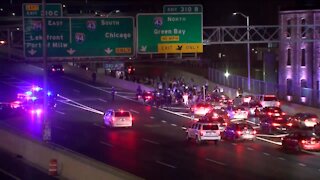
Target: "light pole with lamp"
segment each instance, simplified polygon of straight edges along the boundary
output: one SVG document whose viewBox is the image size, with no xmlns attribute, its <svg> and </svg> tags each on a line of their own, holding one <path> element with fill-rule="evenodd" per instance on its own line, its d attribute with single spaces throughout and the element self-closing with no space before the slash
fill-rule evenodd
<svg viewBox="0 0 320 180">
<path fill-rule="evenodd" d="M 248 91 L 252 90 L 251 89 L 251 80 L 250 69 L 251 71 L 250 65 L 251 67 L 250 62 L 250 41 L 249 43 L 250 39 L 250 31 L 249 33 L 250 29 L 249 30 L 250 21 L 249 16 L 242 14 L 244 13 L 238 12 L 234 12 L 233 15 L 240 15 L 245 18 L 246 18 L 247 32 L 247 67 L 248 75 L 247 79 L 248 78 L 247 82 L 248 86 Z"/>
</svg>

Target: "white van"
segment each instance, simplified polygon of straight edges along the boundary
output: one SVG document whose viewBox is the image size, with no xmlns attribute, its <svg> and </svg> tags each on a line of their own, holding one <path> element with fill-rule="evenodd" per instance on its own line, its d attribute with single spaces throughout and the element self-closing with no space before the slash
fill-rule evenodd
<svg viewBox="0 0 320 180">
<path fill-rule="evenodd" d="M 132 127 L 133 122 L 132 124 L 133 119 L 131 113 L 132 112 L 122 110 L 118 110 L 110 109 L 106 111 L 103 118 L 104 118 L 104 123 L 106 126 L 113 127 Z"/>
<path fill-rule="evenodd" d="M 280 102 L 276 96 L 274 95 L 262 95 L 260 98 L 260 102 L 263 108 L 268 107 L 280 107 Z"/>
</svg>

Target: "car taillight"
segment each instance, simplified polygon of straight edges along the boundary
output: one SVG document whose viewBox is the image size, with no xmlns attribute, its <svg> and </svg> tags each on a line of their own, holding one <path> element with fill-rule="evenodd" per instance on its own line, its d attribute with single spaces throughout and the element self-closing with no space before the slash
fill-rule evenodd
<svg viewBox="0 0 320 180">
<path fill-rule="evenodd" d="M 114 121 L 115 121 L 115 118 L 113 116 L 111 120 Z"/>
<path fill-rule="evenodd" d="M 291 123 L 286 123 L 288 124 L 286 125 L 291 127 L 293 124 Z"/>
<path fill-rule="evenodd" d="M 280 102 L 277 102 L 277 106 L 280 106 Z"/>
<path fill-rule="evenodd" d="M 237 131 L 237 134 L 240 135 L 242 134 L 242 131 Z"/>
<path fill-rule="evenodd" d="M 272 123 L 272 126 L 280 126 L 280 124 L 278 123 Z"/>
<path fill-rule="evenodd" d="M 218 114 L 217 113 L 213 113 L 213 118 L 218 118 Z"/>
<path fill-rule="evenodd" d="M 200 135 L 200 136 L 204 136 L 202 135 L 204 134 L 201 130 Z"/>
<path fill-rule="evenodd" d="M 286 113 L 284 112 L 280 113 L 283 115 L 286 115 Z"/>
<path fill-rule="evenodd" d="M 62 68 L 62 71 L 64 71 L 64 68 Z"/>
<path fill-rule="evenodd" d="M 310 120 L 314 121 L 317 121 L 317 118 L 313 118 Z"/>
<path fill-rule="evenodd" d="M 303 144 L 306 144 L 308 142 L 305 140 L 301 140 L 302 145 Z"/>
<path fill-rule="evenodd" d="M 55 71 L 54 67 L 53 69 L 52 67 L 52 71 Z"/>
<path fill-rule="evenodd" d="M 222 123 L 222 125 L 227 126 L 227 123 Z"/>
<path fill-rule="evenodd" d="M 268 114 L 270 117 L 273 113 L 272 112 L 268 112 Z"/>
</svg>

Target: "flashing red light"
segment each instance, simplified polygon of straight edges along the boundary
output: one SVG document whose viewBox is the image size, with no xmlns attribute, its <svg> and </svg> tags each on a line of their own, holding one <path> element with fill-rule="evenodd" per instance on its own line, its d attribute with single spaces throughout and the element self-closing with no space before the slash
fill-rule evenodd
<svg viewBox="0 0 320 180">
<path fill-rule="evenodd" d="M 237 134 L 240 135 L 242 134 L 242 131 L 237 131 Z"/>
<path fill-rule="evenodd" d="M 53 73 L 55 70 L 53 67 L 52 69 Z"/>
<path fill-rule="evenodd" d="M 306 144 L 308 142 L 305 140 L 301 140 L 302 145 L 303 144 Z"/>
<path fill-rule="evenodd" d="M 252 134 L 256 134 L 257 132 L 255 129 L 252 133 Z"/>
<path fill-rule="evenodd" d="M 273 113 L 272 112 L 268 112 L 268 114 L 270 117 Z"/>
</svg>

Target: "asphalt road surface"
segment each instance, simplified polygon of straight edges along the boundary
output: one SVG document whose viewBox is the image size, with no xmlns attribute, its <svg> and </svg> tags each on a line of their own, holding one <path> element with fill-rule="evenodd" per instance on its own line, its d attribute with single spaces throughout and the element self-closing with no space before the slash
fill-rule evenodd
<svg viewBox="0 0 320 180">
<path fill-rule="evenodd" d="M 52 143 L 69 149 L 147 179 L 273 179 L 318 179 L 320 175 L 320 159 L 318 155 L 307 153 L 286 153 L 282 151 L 279 145 L 258 140 L 254 142 L 233 142 L 223 141 L 216 145 L 212 143 L 199 145 L 194 142 L 186 142 L 185 127 L 192 125 L 192 120 L 166 110 L 144 105 L 134 100 L 135 90 L 131 91 L 116 89 L 117 93 L 115 101 L 111 100 L 110 85 L 94 84 L 64 75 L 49 78 L 49 87 L 60 95 L 57 108 L 48 115 L 52 123 Z M 1 71 L 0 80 L 1 93 L 5 96 L 22 90 L 28 86 L 21 86 L 18 82 L 10 83 L 7 76 L 32 84 L 37 82 L 41 87 L 41 69 L 26 65 L 18 64 Z M 31 137 L 41 140 L 42 117 L 33 117 L 26 113 L 19 115 L 14 115 L 1 120 L 1 125 L 22 132 Z M 132 128 L 123 128 L 117 129 L 105 127 L 102 120 L 103 112 L 109 108 L 120 108 L 130 110 L 134 116 L 134 123 Z"/>
</svg>

